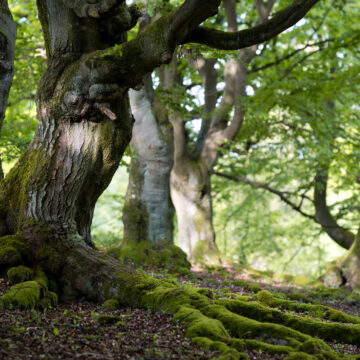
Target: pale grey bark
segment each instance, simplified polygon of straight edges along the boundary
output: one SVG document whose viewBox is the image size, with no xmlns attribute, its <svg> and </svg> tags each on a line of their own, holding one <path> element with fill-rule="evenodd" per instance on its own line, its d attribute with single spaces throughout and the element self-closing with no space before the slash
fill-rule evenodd
<svg viewBox="0 0 360 360">
<path fill-rule="evenodd" d="M 175 155 L 174 166 L 171 176 L 171 196 L 176 210 L 178 222 L 178 241 L 180 246 L 188 255 L 191 260 L 197 262 L 220 262 L 220 255 L 215 242 L 215 233 L 213 225 L 213 215 L 210 177 L 219 155 L 219 150 L 225 141 L 233 141 L 241 129 L 244 120 L 243 99 L 246 95 L 247 77 L 247 66 L 256 55 L 257 45 L 240 51 L 237 58 L 227 61 L 224 70 L 225 89 L 221 101 L 217 107 L 217 73 L 215 69 L 216 60 L 212 59 L 197 59 L 194 64 L 204 80 L 205 100 L 202 118 L 202 125 L 196 143 L 196 153 L 190 153 L 185 135 L 183 119 L 177 115 L 171 117 L 174 130 Z M 226 12 L 229 33 L 237 30 L 238 26 L 236 19 L 235 2 L 231 0 L 225 0 L 223 4 Z M 270 13 L 274 1 L 264 3 L 260 0 L 255 1 L 259 14 L 259 23 L 264 22 Z M 232 118 L 229 122 L 230 109 L 235 109 Z"/>
<path fill-rule="evenodd" d="M 9 10 L 7 0 L 0 0 L 0 132 L 4 118 L 10 89 L 12 82 L 14 71 L 14 54 L 16 34 L 16 25 Z M 0 156 L 0 181 L 4 177 L 1 160 L 1 153 Z"/>
<path fill-rule="evenodd" d="M 186 252 L 190 261 L 210 264 L 211 263 L 221 263 L 220 255 L 215 242 L 215 233 L 212 220 L 212 202 L 210 184 L 210 177 L 207 168 L 203 165 L 205 164 L 189 158 L 181 160 L 175 160 L 177 164 L 181 163 L 182 167 L 176 166 L 171 173 L 171 197 L 176 210 L 178 225 L 178 243 L 182 250 Z M 178 127 L 178 124 L 174 124 L 174 128 Z M 176 137 L 176 129 L 174 131 Z"/>
<path fill-rule="evenodd" d="M 129 183 L 124 207 L 123 216 L 125 229 L 124 238 L 125 244 L 133 241 L 137 242 L 149 240 L 155 248 L 173 242 L 173 208 L 170 198 L 169 184 L 170 180 L 170 173 L 173 163 L 173 144 L 172 129 L 166 114 L 166 110 L 159 100 L 154 92 L 150 75 L 144 79 L 145 86 L 140 91 L 130 90 L 130 100 L 132 112 L 135 119 L 130 146 L 134 154 L 131 164 Z"/>
</svg>

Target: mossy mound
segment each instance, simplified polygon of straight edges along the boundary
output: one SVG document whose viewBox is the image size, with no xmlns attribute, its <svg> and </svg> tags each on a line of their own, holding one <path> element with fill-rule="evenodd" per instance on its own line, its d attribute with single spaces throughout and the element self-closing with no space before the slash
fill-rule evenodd
<svg viewBox="0 0 360 360">
<path fill-rule="evenodd" d="M 14 284 L 27 281 L 31 279 L 34 275 L 33 270 L 27 267 L 23 266 L 16 266 L 18 267 L 13 267 L 8 270 L 7 272 L 7 276 L 11 283 Z"/>
<path fill-rule="evenodd" d="M 15 285 L 11 287 L 9 291 L 0 297 L 0 307 L 6 309 L 18 308 L 23 309 L 35 309 L 33 308 L 47 309 L 58 304 L 58 299 L 57 294 L 48 290 L 48 281 L 44 273 L 40 271 L 33 272 L 31 269 L 21 266 L 14 268 L 10 268 L 8 272 L 12 278 L 11 282 L 16 283 Z M 32 279 L 27 281 L 22 281 L 20 280 Z"/>
<path fill-rule="evenodd" d="M 24 238 L 19 235 L 12 235 L 8 236 L 0 237 L 0 276 L 5 275 L 7 270 L 11 267 L 22 265 L 29 255 L 30 252 L 29 249 L 28 241 Z"/>
<path fill-rule="evenodd" d="M 108 299 L 103 303 L 102 308 L 103 309 L 106 311 L 109 310 L 115 310 L 119 308 L 119 304 L 117 300 L 115 299 Z"/>
<path fill-rule="evenodd" d="M 159 248 L 153 247 L 150 242 L 144 241 L 140 243 L 130 244 L 125 244 L 123 247 L 110 249 L 107 253 L 114 255 L 122 262 L 130 262 L 136 265 L 154 266 L 165 269 L 171 273 L 182 275 L 191 275 L 191 270 L 190 272 L 191 265 L 187 259 L 186 254 L 178 247 L 172 244 L 166 245 Z"/>
</svg>

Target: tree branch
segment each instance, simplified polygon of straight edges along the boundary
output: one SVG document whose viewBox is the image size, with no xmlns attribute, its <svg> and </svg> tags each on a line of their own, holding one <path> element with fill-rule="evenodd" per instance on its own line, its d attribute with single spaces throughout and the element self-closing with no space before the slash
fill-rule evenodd
<svg viewBox="0 0 360 360">
<path fill-rule="evenodd" d="M 355 239 L 355 235 L 346 229 L 340 226 L 332 216 L 328 207 L 326 199 L 327 189 L 328 173 L 329 169 L 328 164 L 326 166 L 318 169 L 315 179 L 314 194 L 314 203 L 316 214 L 316 220 L 322 227 L 323 231 L 325 231 L 329 236 L 332 239 L 345 249 L 349 249 L 353 243 Z"/>
<path fill-rule="evenodd" d="M 200 154 L 207 134 L 209 130 L 211 123 L 211 113 L 215 110 L 218 97 L 217 88 L 216 90 L 217 82 L 217 73 L 215 69 L 216 59 L 197 59 L 197 66 L 203 80 L 205 94 L 205 98 L 203 111 L 202 118 L 201 127 L 196 143 L 196 148 L 197 156 Z"/>
<path fill-rule="evenodd" d="M 235 50 L 251 46 L 269 40 L 295 24 L 305 16 L 306 14 L 319 0 L 294 0 L 292 4 L 283 10 L 279 12 L 272 18 L 264 22 L 249 29 L 243 30 L 233 33 L 229 33 L 203 27 L 198 27 L 187 36 L 183 42 L 186 43 L 193 42 L 203 44 L 215 48 L 223 50 Z"/>
<path fill-rule="evenodd" d="M 312 215 L 308 214 L 301 210 L 301 206 L 297 205 L 293 202 L 288 199 L 285 195 L 287 192 L 277 190 L 269 186 L 269 184 L 264 183 L 260 183 L 245 177 L 239 177 L 228 174 L 226 174 L 218 172 L 214 172 L 215 175 L 240 183 L 248 184 L 249 185 L 266 190 L 276 195 L 284 202 L 288 205 L 294 210 L 301 214 L 301 215 L 314 221 L 317 222 L 317 219 Z"/>
<path fill-rule="evenodd" d="M 309 43 L 304 46 L 301 48 L 295 50 L 281 58 L 276 59 L 278 60 L 273 61 L 261 66 L 257 67 L 255 66 L 251 68 L 248 72 L 248 74 L 258 72 L 279 64 L 284 61 L 289 59 L 299 53 L 303 51 L 309 47 L 320 46 L 329 42 L 332 42 L 336 39 L 332 38 L 331 39 L 327 39 L 317 42 L 313 43 Z M 320 51 L 320 49 L 310 53 L 312 54 L 316 52 Z"/>
</svg>

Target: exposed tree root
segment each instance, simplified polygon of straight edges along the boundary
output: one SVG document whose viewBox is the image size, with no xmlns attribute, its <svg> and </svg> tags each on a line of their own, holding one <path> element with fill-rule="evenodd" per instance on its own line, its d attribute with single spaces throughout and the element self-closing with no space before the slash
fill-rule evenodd
<svg viewBox="0 0 360 360">
<path fill-rule="evenodd" d="M 286 354 L 286 360 L 313 360 L 360 359 L 360 355 L 344 355 L 333 350 L 323 341 L 335 339 L 343 343 L 360 344 L 360 317 L 350 316 L 322 305 L 285 300 L 267 291 L 260 291 L 257 295 L 257 299 L 242 297 L 236 299 L 220 298 L 210 289 L 199 289 L 188 285 L 180 286 L 169 280 L 158 280 L 140 271 L 130 272 L 110 256 L 103 255 L 76 241 L 76 237 L 68 240 L 66 247 L 68 252 L 64 256 L 64 242 L 43 242 L 40 250 L 28 252 L 29 248 L 25 239 L 17 236 L 0 238 L 0 246 L 2 271 L 7 270 L 8 278 L 15 284 L 8 293 L 0 297 L 0 303 L 3 308 L 21 307 L 26 308 L 54 306 L 57 302 L 55 279 L 59 289 L 60 300 L 67 300 L 82 296 L 98 301 L 105 301 L 104 307 L 111 309 L 123 306 L 143 307 L 157 311 L 164 311 L 174 314 L 174 320 L 184 323 L 188 326 L 187 335 L 198 345 L 223 352 L 220 359 L 247 359 L 246 350 L 260 350 L 275 354 Z M 47 278 L 41 270 L 46 271 Z"/>
</svg>

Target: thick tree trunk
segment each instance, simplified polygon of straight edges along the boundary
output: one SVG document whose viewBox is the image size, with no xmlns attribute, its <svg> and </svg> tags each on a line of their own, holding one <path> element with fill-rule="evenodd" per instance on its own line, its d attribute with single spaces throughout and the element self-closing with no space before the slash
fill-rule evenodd
<svg viewBox="0 0 360 360">
<path fill-rule="evenodd" d="M 132 139 L 130 144 L 134 155 L 131 162 L 129 183 L 123 212 L 124 228 L 124 244 L 137 243 L 150 240 L 153 247 L 160 248 L 167 244 L 173 244 L 173 207 L 171 202 L 169 186 L 170 182 L 170 173 L 173 162 L 173 145 L 172 128 L 167 117 L 167 112 L 160 102 L 153 90 L 150 76 L 146 76 L 144 88 L 139 91 L 130 90 L 130 99 L 131 107 L 135 120 Z"/>
<path fill-rule="evenodd" d="M 116 273 L 117 262 L 91 249 L 90 225 L 96 200 L 109 183 L 130 140 L 133 122 L 128 96 L 129 88 L 139 85 L 144 76 L 160 65 L 169 62 L 175 48 L 192 29 L 209 16 L 213 15 L 219 4 L 217 0 L 204 11 L 199 12 L 191 3 L 164 17 L 138 36 L 135 40 L 112 48 L 126 39 L 126 32 L 136 24 L 139 13 L 134 7 L 129 7 L 121 0 L 78 1 L 58 0 L 38 0 L 39 17 L 42 23 L 48 60 L 48 67 L 38 88 L 37 107 L 39 123 L 32 143 L 2 183 L 0 190 L 0 216 L 3 220 L 0 227 L 1 235 L 10 235 L 0 238 L 0 272 L 16 265 L 38 266 L 61 285 L 59 290 L 67 300 L 83 296 L 99 301 L 119 293 L 119 277 Z"/>
<path fill-rule="evenodd" d="M 213 218 L 210 179 L 210 175 L 204 163 L 200 160 L 194 160 L 189 157 L 185 157 L 181 161 L 176 158 L 174 168 L 171 173 L 171 197 L 176 210 L 178 225 L 178 243 L 182 250 L 186 252 L 191 262 L 209 264 L 217 264 L 221 263 L 220 253 L 215 242 L 215 233 L 212 222 Z M 178 126 L 174 123 L 174 127 Z"/>
<path fill-rule="evenodd" d="M 9 10 L 7 0 L 0 0 L 0 132 L 5 115 L 8 97 L 13 77 L 14 69 L 14 54 L 16 34 L 16 25 Z M 0 156 L 0 181 L 4 177 L 1 160 L 1 153 Z"/>
<path fill-rule="evenodd" d="M 35 136 L 29 148 L 5 180 L 1 197 L 1 204 L 7 215 L 6 222 L 10 233 L 14 233 L 31 224 L 50 224 L 57 229 L 68 228 L 79 234 L 91 245 L 90 228 L 94 207 L 97 199 L 110 182 L 130 138 L 132 123 L 126 89 L 121 90 L 117 84 L 111 84 L 104 79 L 110 70 L 105 66 L 99 73 L 90 61 L 76 60 L 82 53 L 86 53 L 106 45 L 105 41 L 95 37 L 90 27 L 100 26 L 89 20 L 84 20 L 74 17 L 73 12 L 59 2 L 40 2 L 40 16 L 43 22 L 45 35 L 51 35 L 51 45 L 47 42 L 47 50 L 50 57 L 48 68 L 44 76 L 38 92 L 37 106 L 39 123 Z M 77 26 L 89 27 L 89 33 L 81 34 L 81 30 L 69 25 L 75 22 Z M 54 11 L 60 15 L 52 19 L 46 17 Z M 70 27 L 69 33 L 63 30 Z"/>
</svg>

